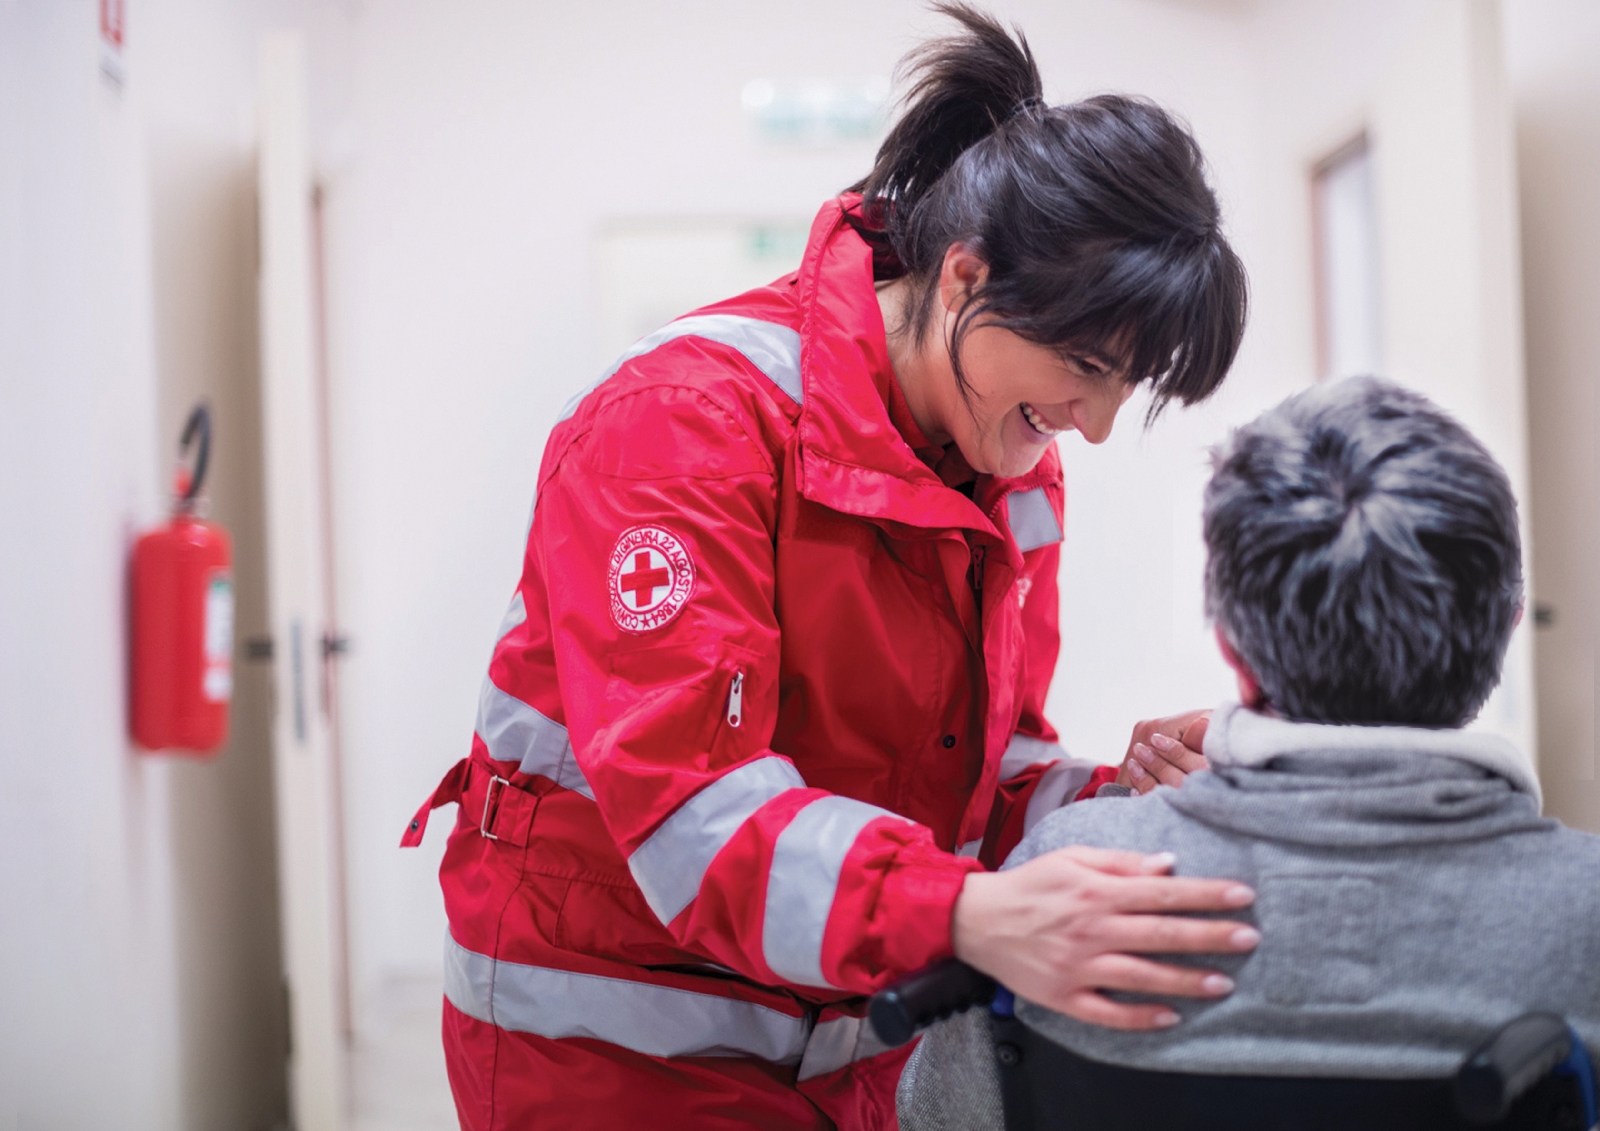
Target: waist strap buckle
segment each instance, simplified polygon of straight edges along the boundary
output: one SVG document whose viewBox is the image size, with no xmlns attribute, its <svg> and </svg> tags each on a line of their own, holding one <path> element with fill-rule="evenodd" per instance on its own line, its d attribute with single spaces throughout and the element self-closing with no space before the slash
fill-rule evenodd
<svg viewBox="0 0 1600 1131">
<path fill-rule="evenodd" d="M 497 835 L 489 831 L 495 801 L 498 795 L 496 787 L 507 788 L 510 784 L 508 779 L 492 775 L 486 789 L 484 807 L 480 823 L 480 834 L 488 839 L 495 840 L 500 839 Z"/>
</svg>

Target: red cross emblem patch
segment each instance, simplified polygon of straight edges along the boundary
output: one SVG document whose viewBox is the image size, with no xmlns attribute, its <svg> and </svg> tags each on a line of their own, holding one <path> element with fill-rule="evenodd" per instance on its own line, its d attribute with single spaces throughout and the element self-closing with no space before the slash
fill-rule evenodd
<svg viewBox="0 0 1600 1131">
<path fill-rule="evenodd" d="M 619 538 L 610 556 L 608 572 L 609 605 L 613 621 L 626 632 L 641 633 L 664 626 L 677 616 L 691 595 L 695 579 L 693 561 L 682 541 L 662 527 L 640 526 L 624 532 Z"/>
</svg>

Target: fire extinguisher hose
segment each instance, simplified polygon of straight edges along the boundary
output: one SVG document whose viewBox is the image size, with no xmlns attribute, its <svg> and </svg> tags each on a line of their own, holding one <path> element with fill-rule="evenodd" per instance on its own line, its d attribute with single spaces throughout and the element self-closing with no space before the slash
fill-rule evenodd
<svg viewBox="0 0 1600 1131">
<path fill-rule="evenodd" d="M 182 509 L 192 509 L 201 489 L 208 466 L 212 432 L 209 410 L 204 403 L 195 406 L 188 419 L 180 438 L 180 453 L 186 453 L 198 436 L 198 450 L 193 471 L 186 490 L 177 503 Z"/>
</svg>

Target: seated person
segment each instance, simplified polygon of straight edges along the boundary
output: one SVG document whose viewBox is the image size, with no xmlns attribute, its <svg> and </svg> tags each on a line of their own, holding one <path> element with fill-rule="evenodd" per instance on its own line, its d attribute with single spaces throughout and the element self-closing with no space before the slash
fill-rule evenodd
<svg viewBox="0 0 1600 1131">
<path fill-rule="evenodd" d="M 1447 1076 L 1492 1028 L 1531 1009 L 1563 1014 L 1594 1054 L 1600 1051 L 1600 839 L 1540 817 L 1540 786 L 1529 761 L 1504 738 L 1465 729 L 1493 688 L 1523 601 L 1516 507 L 1506 475 L 1471 434 L 1421 396 L 1369 377 L 1317 387 L 1293 397 L 1238 431 L 1218 453 L 1204 503 L 1207 607 L 1224 656 L 1237 673 L 1241 703 L 1216 710 L 1202 741 L 1209 769 L 1140 797 L 1084 801 L 1055 812 L 1029 834 L 1005 865 L 1009 868 L 1068 844 L 1176 854 L 1175 874 L 1236 877 L 1259 892 L 1251 914 L 1264 939 L 1250 955 L 1204 958 L 1234 980 L 1234 993 L 1221 999 L 1173 1001 L 1178 1020 L 1165 1030 L 1128 1032 L 1096 1027 L 1018 1000 L 1018 1018 L 1084 1057 L 1123 1066 L 1189 1073 L 1410 1078 Z M 986 1010 L 975 1009 L 930 1029 L 907 1067 L 898 1094 L 904 1131 L 1000 1127 L 1003 1121 Z"/>
</svg>

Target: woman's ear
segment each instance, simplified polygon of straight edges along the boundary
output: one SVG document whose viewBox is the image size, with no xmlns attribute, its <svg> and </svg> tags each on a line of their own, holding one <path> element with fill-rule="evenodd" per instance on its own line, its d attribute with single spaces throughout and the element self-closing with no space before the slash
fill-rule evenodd
<svg viewBox="0 0 1600 1131">
<path fill-rule="evenodd" d="M 945 254 L 941 269 L 938 291 L 941 306 L 948 312 L 958 311 L 973 292 L 982 286 L 987 278 L 988 266 L 985 260 L 974 252 L 967 244 L 958 242 L 950 245 Z"/>
<path fill-rule="evenodd" d="M 1237 653 L 1225 636 L 1220 625 L 1215 627 L 1216 640 L 1224 660 L 1235 671 L 1241 703 L 1247 708 L 1258 709 L 1265 705 L 1266 700 L 1258 681 L 1249 666 Z"/>
</svg>

